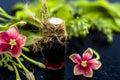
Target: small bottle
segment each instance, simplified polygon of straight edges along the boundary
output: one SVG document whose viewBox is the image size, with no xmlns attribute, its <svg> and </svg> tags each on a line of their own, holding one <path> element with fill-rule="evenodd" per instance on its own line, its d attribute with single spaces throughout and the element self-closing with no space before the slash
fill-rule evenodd
<svg viewBox="0 0 120 80">
<path fill-rule="evenodd" d="M 67 34 L 66 30 L 65 23 L 62 19 L 58 18 L 51 18 L 47 21 L 49 22 L 44 23 L 43 30 L 44 35 L 42 43 L 44 44 L 42 44 L 43 46 L 43 52 L 45 59 L 45 64 L 48 69 L 55 70 L 60 69 L 64 67 L 64 55 L 66 46 L 67 38 Z"/>
</svg>

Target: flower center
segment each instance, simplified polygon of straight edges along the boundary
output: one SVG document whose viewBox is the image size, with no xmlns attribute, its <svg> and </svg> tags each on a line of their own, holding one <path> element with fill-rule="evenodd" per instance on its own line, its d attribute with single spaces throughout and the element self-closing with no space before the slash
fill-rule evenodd
<svg viewBox="0 0 120 80">
<path fill-rule="evenodd" d="M 14 46 L 15 44 L 16 46 L 16 42 L 15 39 L 10 39 L 9 45 L 10 43 L 11 46 L 11 50 Z"/>
<path fill-rule="evenodd" d="M 86 67 L 87 65 L 87 61 L 82 61 L 81 65 L 82 67 Z"/>
</svg>

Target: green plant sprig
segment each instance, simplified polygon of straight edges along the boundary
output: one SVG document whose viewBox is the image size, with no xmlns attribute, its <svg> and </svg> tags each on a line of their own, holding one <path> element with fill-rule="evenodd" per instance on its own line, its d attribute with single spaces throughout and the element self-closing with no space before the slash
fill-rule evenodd
<svg viewBox="0 0 120 80">
<path fill-rule="evenodd" d="M 84 38 L 90 33 L 89 30 L 90 29 L 94 30 L 92 31 L 97 31 L 102 33 L 105 34 L 108 42 L 112 42 L 113 38 L 114 32 L 120 33 L 120 17 L 118 5 L 116 7 L 114 3 L 110 3 L 106 0 L 101 0 L 103 1 L 98 0 L 90 2 L 91 1 L 85 0 L 69 1 L 69 2 L 56 0 L 52 1 L 51 0 L 47 0 L 48 14 L 47 12 L 48 17 L 52 17 L 53 16 L 61 18 L 65 20 L 67 27 L 67 31 L 69 34 L 69 38 L 74 37 L 80 37 Z M 14 7 L 15 10 L 20 9 L 21 9 L 20 11 L 16 11 L 16 17 L 20 19 L 22 18 L 29 23 L 31 24 L 33 23 L 28 20 L 29 19 L 27 15 L 23 16 L 21 15 L 23 14 L 27 13 L 26 12 L 24 8 L 24 4 L 19 4 L 21 3 L 17 4 Z M 40 13 L 38 13 L 39 10 L 42 5 L 42 4 L 38 3 L 41 1 L 39 0 L 38 1 L 32 2 L 32 3 L 28 5 L 28 9 L 35 15 L 35 17 L 39 19 L 40 17 Z M 38 23 L 34 23 L 36 24 L 32 26 L 35 26 L 40 27 Z M 39 6 L 35 9 L 34 9 L 33 5 L 35 5 Z M 88 22 L 84 22 L 84 21 L 84 17 L 87 21 L 88 19 Z M 21 7 L 17 8 L 18 5 L 22 5 Z M 88 28 L 84 29 L 82 28 L 85 26 Z M 84 25 L 82 24 L 84 23 Z M 53 4 L 54 3 L 56 4 Z M 107 24 L 108 23 L 110 24 Z M 81 25 L 78 25 L 79 24 Z"/>
</svg>

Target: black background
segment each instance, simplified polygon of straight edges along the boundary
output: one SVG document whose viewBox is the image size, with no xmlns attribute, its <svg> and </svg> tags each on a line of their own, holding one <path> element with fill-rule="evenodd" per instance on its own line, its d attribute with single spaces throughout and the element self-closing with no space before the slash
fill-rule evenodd
<svg viewBox="0 0 120 80">
<path fill-rule="evenodd" d="M 96 32 L 94 32 L 87 36 L 84 40 L 80 38 L 72 38 L 72 39 L 67 42 L 69 42 L 67 51 L 68 51 L 66 55 L 65 53 L 65 65 L 64 69 L 63 69 L 56 71 L 46 71 L 48 72 L 38 69 L 40 68 L 35 67 L 28 63 L 27 62 L 25 63 L 29 69 L 29 70 L 34 72 L 36 79 L 37 80 L 120 80 L 120 34 L 114 34 L 113 38 L 113 42 L 109 44 L 106 41 L 105 36 L 100 33 Z M 95 71 L 94 70 L 94 75 L 92 79 L 85 78 L 82 76 L 73 76 L 73 69 L 74 63 L 69 60 L 68 56 L 74 52 L 80 53 L 80 55 L 81 55 L 83 51 L 87 49 L 89 47 L 90 47 L 94 49 L 99 52 L 99 53 L 101 57 L 102 66 L 99 70 Z M 10 14 L 11 14 L 12 8 L 13 5 L 18 2 L 22 2 L 25 3 L 25 1 L 23 0 L 0 0 L 0 7 L 1 7 Z M 15 80 L 15 77 L 14 72 L 11 72 L 6 69 L 0 68 L 0 80 Z M 26 80 L 22 74 L 22 80 Z M 38 59 L 34 57 L 33 58 L 41 61 L 43 59 Z M 115 1 L 113 0 L 109 0 L 112 2 Z M 31 0 L 27 0 L 29 1 Z M 115 0 L 116 1 L 118 0 Z"/>
</svg>

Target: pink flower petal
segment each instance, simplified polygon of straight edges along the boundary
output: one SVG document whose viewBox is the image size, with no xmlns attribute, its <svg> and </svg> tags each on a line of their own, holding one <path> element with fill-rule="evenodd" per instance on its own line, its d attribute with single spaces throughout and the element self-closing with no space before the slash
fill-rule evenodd
<svg viewBox="0 0 120 80">
<path fill-rule="evenodd" d="M 9 29 L 7 31 L 10 37 L 10 38 L 14 39 L 18 36 L 19 32 L 17 27 L 13 26 L 15 27 L 12 27 Z"/>
<path fill-rule="evenodd" d="M 82 58 L 84 60 L 88 60 L 92 58 L 93 54 L 92 50 L 90 49 L 92 48 L 89 48 L 83 53 Z"/>
<path fill-rule="evenodd" d="M 10 45 L 8 44 L 0 44 L 0 54 L 2 54 L 10 50 Z"/>
<path fill-rule="evenodd" d="M 8 33 L 6 32 L 0 32 L 0 43 L 8 43 L 10 39 Z"/>
<path fill-rule="evenodd" d="M 74 75 L 79 75 L 83 74 L 84 71 L 82 67 L 80 66 L 82 65 L 77 64 L 74 66 L 73 73 L 74 71 Z"/>
<path fill-rule="evenodd" d="M 21 49 L 19 45 L 15 45 L 11 51 L 11 56 L 14 57 L 19 57 L 21 53 Z"/>
<path fill-rule="evenodd" d="M 24 46 L 26 41 L 26 37 L 20 34 L 19 34 L 17 38 L 16 39 L 17 44 L 21 45 L 19 46 Z"/>
<path fill-rule="evenodd" d="M 92 76 L 93 78 L 93 72 L 92 68 L 91 68 L 87 66 L 85 69 L 84 67 L 83 76 L 91 78 Z"/>
<path fill-rule="evenodd" d="M 75 53 L 69 56 L 69 58 L 75 63 L 76 63 L 80 64 L 81 62 L 81 56 L 79 54 Z"/>
<path fill-rule="evenodd" d="M 92 59 L 87 62 L 87 63 L 89 66 L 90 67 L 95 70 L 98 70 L 101 66 L 101 62 L 95 59 Z"/>
</svg>

